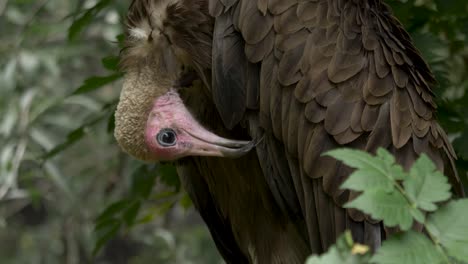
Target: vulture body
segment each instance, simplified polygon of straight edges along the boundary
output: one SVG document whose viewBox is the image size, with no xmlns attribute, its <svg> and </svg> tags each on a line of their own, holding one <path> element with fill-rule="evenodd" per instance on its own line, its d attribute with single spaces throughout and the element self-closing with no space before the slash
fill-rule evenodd
<svg viewBox="0 0 468 264">
<path fill-rule="evenodd" d="M 454 192 L 464 195 L 454 165 L 455 154 L 444 132 L 435 119 L 436 106 L 431 88 L 436 82 L 427 65 L 413 45 L 409 36 L 381 0 L 133 0 L 128 15 L 127 47 L 122 51 L 122 66 L 126 72 L 123 90 L 117 111 L 115 136 L 122 148 L 133 156 L 147 161 L 174 160 L 185 187 L 207 225 L 218 248 L 227 263 L 303 263 L 308 254 L 325 252 L 345 229 L 350 229 L 355 240 L 377 248 L 392 230 L 356 210 L 341 207 L 358 194 L 338 188 L 353 170 L 332 158 L 320 155 L 339 146 L 375 152 L 379 146 L 388 149 L 405 168 L 409 168 L 421 153 L 426 153 L 449 178 Z"/>
</svg>

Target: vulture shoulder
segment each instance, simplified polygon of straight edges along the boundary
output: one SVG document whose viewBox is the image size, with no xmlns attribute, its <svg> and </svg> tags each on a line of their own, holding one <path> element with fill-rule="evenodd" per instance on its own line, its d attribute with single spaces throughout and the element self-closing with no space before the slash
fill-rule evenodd
<svg viewBox="0 0 468 264">
<path fill-rule="evenodd" d="M 212 91 L 213 99 L 226 127 L 230 129 L 243 120 L 248 120 L 251 134 L 264 137 L 257 150 L 266 179 L 278 204 L 290 215 L 304 217 L 308 225 L 310 242 L 314 251 L 321 251 L 329 246 L 344 229 L 351 228 L 357 240 L 377 245 L 386 236 L 381 224 L 354 210 L 344 209 L 340 206 L 357 195 L 338 188 L 352 170 L 333 158 L 320 156 L 326 151 L 343 146 L 374 152 L 380 147 L 386 148 L 395 155 L 399 163 L 408 169 L 421 153 L 426 153 L 449 178 L 455 192 L 462 195 L 463 191 L 454 166 L 455 154 L 444 132 L 435 119 L 436 106 L 431 88 L 435 82 L 433 75 L 413 44 L 410 37 L 385 4 L 378 0 L 209 0 L 210 13 L 215 19 L 212 64 Z"/>
</svg>

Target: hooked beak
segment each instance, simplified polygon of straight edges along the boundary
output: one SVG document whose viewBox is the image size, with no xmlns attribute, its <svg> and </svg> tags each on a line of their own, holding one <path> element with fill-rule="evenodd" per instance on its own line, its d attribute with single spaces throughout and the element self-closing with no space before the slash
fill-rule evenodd
<svg viewBox="0 0 468 264">
<path fill-rule="evenodd" d="M 257 145 L 257 141 L 234 140 L 221 137 L 203 127 L 192 115 L 178 95 L 176 91 L 171 91 L 166 94 L 156 99 L 147 121 L 145 132 L 145 141 L 154 160 L 173 160 L 188 156 L 207 156 L 233 158 L 237 158 L 246 154 Z M 162 131 L 171 131 L 172 135 L 168 136 L 171 140 L 168 144 L 161 143 L 158 135 Z"/>
<path fill-rule="evenodd" d="M 237 158 L 242 156 L 248 153 L 256 144 L 255 140 L 250 141 L 232 140 L 221 137 L 207 130 L 199 125 L 197 129 L 193 129 L 190 131 L 185 131 L 188 135 L 192 137 L 192 141 L 193 145 L 190 151 L 190 155 L 199 156 L 211 156 L 233 158 Z"/>
</svg>

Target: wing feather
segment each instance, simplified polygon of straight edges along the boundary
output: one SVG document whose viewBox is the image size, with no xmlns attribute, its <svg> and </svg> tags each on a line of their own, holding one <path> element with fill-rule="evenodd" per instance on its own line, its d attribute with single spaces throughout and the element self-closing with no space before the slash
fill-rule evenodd
<svg viewBox="0 0 468 264">
<path fill-rule="evenodd" d="M 277 157 L 287 154 L 289 163 L 276 167 L 277 172 L 264 176 L 271 181 L 284 182 L 284 178 L 291 177 L 293 183 L 284 187 L 288 193 L 295 192 L 307 226 L 311 249 L 318 253 L 325 250 L 345 228 L 351 228 L 355 239 L 377 247 L 386 235 L 381 223 L 374 221 L 360 212 L 342 208 L 342 204 L 353 199 L 359 194 L 340 190 L 339 186 L 351 172 L 349 168 L 333 159 L 321 156 L 325 151 L 344 146 L 375 152 L 380 147 L 386 148 L 396 155 L 397 161 L 408 169 L 420 153 L 426 153 L 435 161 L 439 169 L 447 171 L 454 189 L 459 195 L 463 194 L 454 165 L 455 155 L 445 133 L 436 122 L 434 115 L 436 109 L 432 89 L 435 81 L 433 76 L 401 25 L 391 14 L 389 8 L 378 0 L 343 1 L 337 0 L 238 0 L 236 5 L 223 5 L 223 12 L 218 11 L 219 0 L 210 0 L 211 13 L 219 20 L 230 9 L 240 10 L 230 12 L 235 27 L 243 37 L 245 54 L 251 63 L 257 63 L 260 68 L 259 86 L 252 85 L 245 89 L 259 89 L 259 124 L 264 134 L 273 136 L 284 145 L 284 150 L 267 143 L 263 146 Z M 271 159 L 259 159 L 266 166 L 274 167 Z M 212 87 L 224 91 L 229 88 L 219 83 L 220 87 Z"/>
</svg>

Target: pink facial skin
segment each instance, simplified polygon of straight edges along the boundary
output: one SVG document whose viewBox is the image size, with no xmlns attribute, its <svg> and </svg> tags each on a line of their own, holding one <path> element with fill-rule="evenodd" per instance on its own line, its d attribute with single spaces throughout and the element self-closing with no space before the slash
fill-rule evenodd
<svg viewBox="0 0 468 264">
<path fill-rule="evenodd" d="M 199 124 L 185 106 L 177 93 L 173 89 L 166 94 L 155 99 L 152 110 L 151 110 L 147 121 L 145 133 L 145 141 L 151 153 L 154 160 L 175 160 L 187 156 L 207 156 L 230 157 L 238 157 L 244 155 L 254 146 L 254 142 L 233 140 L 222 138 L 207 130 Z M 176 141 L 174 145 L 170 146 L 165 146 L 158 141 L 158 133 L 165 129 L 172 129 L 176 134 Z"/>
</svg>

